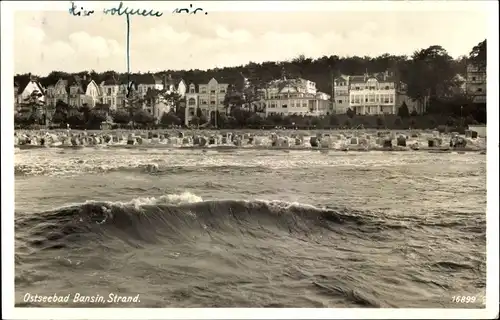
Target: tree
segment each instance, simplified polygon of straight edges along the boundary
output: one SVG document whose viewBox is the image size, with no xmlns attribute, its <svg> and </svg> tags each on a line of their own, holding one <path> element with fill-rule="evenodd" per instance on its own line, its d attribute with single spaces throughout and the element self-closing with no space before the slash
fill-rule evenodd
<svg viewBox="0 0 500 320">
<path fill-rule="evenodd" d="M 131 120 L 130 114 L 127 112 L 123 110 L 118 110 L 112 114 L 113 121 L 116 123 L 121 124 L 128 124 Z"/>
<path fill-rule="evenodd" d="M 163 125 L 169 126 L 173 125 L 177 125 L 181 124 L 181 120 L 177 117 L 175 113 L 171 111 L 171 112 L 166 113 L 165 111 L 160 119 L 160 123 Z"/>
<path fill-rule="evenodd" d="M 202 111 L 200 107 L 197 107 L 196 111 L 196 115 L 199 119 L 202 115 Z"/>
<path fill-rule="evenodd" d="M 344 123 L 344 126 L 348 128 L 351 128 L 352 126 L 352 121 L 350 119 L 346 119 Z"/>
<path fill-rule="evenodd" d="M 253 127 L 258 127 L 262 126 L 263 122 L 263 121 L 262 117 L 257 114 L 254 113 L 249 117 L 247 121 L 247 125 L 249 125 Z"/>
<path fill-rule="evenodd" d="M 407 94 L 413 99 L 418 101 L 423 104 L 427 97 L 435 97 L 448 95 L 452 93 L 452 88 L 456 86 L 456 73 L 454 69 L 453 59 L 449 55 L 445 49 L 440 46 L 434 45 L 424 49 L 415 51 L 409 64 L 404 72 L 403 80 L 407 85 Z"/>
<path fill-rule="evenodd" d="M 160 92 L 160 95 L 167 104 L 171 106 L 171 108 L 175 111 L 177 111 L 180 107 L 181 96 L 176 92 L 172 92 L 164 90 Z"/>
<path fill-rule="evenodd" d="M 401 127 L 402 125 L 402 121 L 400 117 L 397 117 L 394 122 L 394 125 L 397 127 Z"/>
<path fill-rule="evenodd" d="M 350 108 L 348 108 L 346 112 L 347 116 L 352 119 L 355 115 L 355 111 L 354 111 Z"/>
<path fill-rule="evenodd" d="M 78 110 L 83 114 L 84 121 L 86 124 L 89 120 L 91 109 L 88 104 L 84 103 Z"/>
<path fill-rule="evenodd" d="M 27 97 L 26 97 L 21 105 L 21 113 L 28 113 L 31 123 L 35 124 L 45 124 L 43 120 L 45 119 L 45 106 L 44 102 L 40 98 L 44 96 L 39 90 L 35 90 Z"/>
<path fill-rule="evenodd" d="M 415 128 L 416 127 L 416 123 L 415 119 L 412 118 L 410 121 L 410 126 L 411 128 Z"/>
<path fill-rule="evenodd" d="M 68 124 L 72 127 L 78 127 L 84 124 L 85 122 L 84 116 L 82 113 L 75 109 L 72 109 L 67 115 L 65 121 Z"/>
<path fill-rule="evenodd" d="M 398 109 L 398 116 L 402 118 L 408 118 L 409 116 L 409 110 L 405 102 L 403 102 L 401 106 Z"/>
<path fill-rule="evenodd" d="M 194 116 L 193 118 L 192 116 L 190 123 L 193 125 L 198 126 L 200 123 L 200 118 L 198 116 Z"/>
<path fill-rule="evenodd" d="M 413 117 L 414 117 L 418 116 L 418 112 L 414 109 L 414 111 L 413 109 L 410 115 Z"/>
<path fill-rule="evenodd" d="M 486 68 L 486 64 L 487 60 L 486 58 L 487 46 L 486 39 L 485 39 L 477 45 L 473 47 L 473 48 L 469 55 L 469 60 L 481 70 L 483 70 Z"/>
<path fill-rule="evenodd" d="M 99 129 L 102 123 L 103 122 L 107 120 L 107 112 L 98 109 L 94 109 L 89 113 L 87 122 L 85 122 L 89 129 Z M 82 112 L 82 114 L 84 121 L 85 121 L 85 116 Z"/>
<path fill-rule="evenodd" d="M 56 103 L 54 113 L 52 117 L 52 122 L 56 123 L 65 124 L 67 123 L 68 114 L 70 113 L 72 109 L 66 102 L 59 100 Z"/>
<path fill-rule="evenodd" d="M 383 118 L 379 117 L 378 117 L 376 121 L 377 121 L 377 127 L 381 128 L 384 127 L 385 127 L 385 122 Z"/>
<path fill-rule="evenodd" d="M 243 96 L 241 92 L 238 92 L 235 86 L 233 85 L 229 85 L 223 103 L 224 107 L 225 105 L 226 113 L 231 113 L 231 111 L 235 108 L 240 108 L 243 106 L 244 102 Z"/>
<path fill-rule="evenodd" d="M 468 115 L 465 120 L 465 124 L 467 125 L 471 125 L 478 124 L 478 120 L 477 122 L 472 115 Z"/>
<path fill-rule="evenodd" d="M 136 117 L 135 118 L 136 113 L 143 111 L 143 107 L 144 101 L 140 96 L 137 90 L 134 89 L 134 85 L 132 85 L 128 96 L 125 100 L 125 108 L 126 108 L 133 123 L 134 124 Z M 142 120 L 141 115 L 137 117 Z"/>
<path fill-rule="evenodd" d="M 135 112 L 133 116 L 133 121 L 141 125 L 150 125 L 154 123 L 154 117 L 146 111 L 144 110 L 140 110 L 136 112 Z"/>
<path fill-rule="evenodd" d="M 332 126 L 337 126 L 339 123 L 339 121 L 336 115 L 330 115 L 329 118 L 329 124 Z"/>
<path fill-rule="evenodd" d="M 18 126 L 23 126 L 31 124 L 30 114 L 28 113 L 16 113 L 14 116 L 14 124 Z"/>
<path fill-rule="evenodd" d="M 457 125 L 457 122 L 455 118 L 454 120 L 454 118 L 450 116 L 447 120 L 446 123 L 447 126 L 453 127 Z"/>
</svg>

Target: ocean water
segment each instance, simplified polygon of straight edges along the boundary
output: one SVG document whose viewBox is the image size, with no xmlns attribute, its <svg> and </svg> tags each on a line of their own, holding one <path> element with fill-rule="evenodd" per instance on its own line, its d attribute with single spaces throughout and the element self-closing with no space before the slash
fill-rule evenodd
<svg viewBox="0 0 500 320">
<path fill-rule="evenodd" d="M 377 152 L 336 152 L 261 150 L 210 151 L 171 149 L 130 149 L 82 148 L 17 150 L 15 156 L 15 300 L 18 307 L 372 307 L 481 307 L 486 285 L 486 156 L 477 153 Z M 40 302 L 28 298 L 36 296 L 71 296 L 68 302 Z M 477 296 L 476 302 L 457 305 L 452 296 Z M 140 297 L 134 302 L 108 301 L 109 295 Z M 72 301 L 77 293 L 84 297 L 94 297 L 96 301 Z"/>
</svg>

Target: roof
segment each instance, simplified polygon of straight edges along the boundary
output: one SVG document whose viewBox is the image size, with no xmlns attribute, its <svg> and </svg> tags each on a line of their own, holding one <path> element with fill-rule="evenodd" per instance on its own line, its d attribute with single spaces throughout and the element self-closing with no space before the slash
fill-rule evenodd
<svg viewBox="0 0 500 320">
<path fill-rule="evenodd" d="M 365 83 L 370 79 L 375 79 L 379 82 L 395 82 L 396 78 L 392 75 L 388 75 L 385 73 L 378 73 L 369 75 L 368 74 L 362 75 L 358 75 L 350 76 L 348 81 L 352 84 L 361 83 Z"/>
<path fill-rule="evenodd" d="M 335 77 L 335 82 L 341 81 L 345 82 L 349 81 L 349 76 L 343 75 L 338 76 L 336 79 Z"/>
<path fill-rule="evenodd" d="M 118 85 L 120 84 L 120 80 L 114 77 L 110 77 L 112 78 L 109 78 L 105 80 L 101 83 L 101 85 L 108 86 L 114 85 Z"/>
<path fill-rule="evenodd" d="M 139 84 L 151 85 L 158 84 L 162 84 L 162 80 L 154 75 L 155 74 L 136 74 L 134 75 L 130 75 L 130 79 L 136 83 Z"/>
<path fill-rule="evenodd" d="M 33 79 L 29 79 L 26 81 L 22 81 L 18 87 L 17 86 L 18 90 L 17 93 L 20 94 L 24 91 L 30 82 L 34 82 L 36 85 L 39 91 L 44 94 L 45 92 L 44 88 L 43 87 L 38 80 Z"/>
</svg>

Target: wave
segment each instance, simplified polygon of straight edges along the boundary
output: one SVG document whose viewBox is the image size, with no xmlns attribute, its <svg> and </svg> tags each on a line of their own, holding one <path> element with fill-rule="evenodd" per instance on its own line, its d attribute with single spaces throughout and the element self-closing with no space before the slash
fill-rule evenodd
<svg viewBox="0 0 500 320">
<path fill-rule="evenodd" d="M 69 163 L 62 166 L 48 166 L 44 164 L 15 164 L 14 171 L 15 176 L 29 176 L 66 175 L 86 173 L 100 173 L 123 172 L 132 172 L 158 175 L 173 174 L 179 174 L 195 172 L 213 172 L 222 173 L 226 172 L 235 173 L 242 171 L 245 172 L 250 169 L 254 172 L 266 172 L 270 170 L 268 167 L 256 165 L 206 165 L 202 166 L 198 165 L 176 166 L 162 164 L 160 160 L 156 162 L 142 163 L 134 163 L 127 165 L 121 165 L 118 163 L 102 164 L 96 165 L 92 163 L 86 164 L 83 160 L 73 164 Z"/>
<path fill-rule="evenodd" d="M 165 242 L 174 243 L 186 243 L 197 241 L 202 237 L 217 238 L 226 235 L 260 238 L 279 235 L 285 233 L 305 241 L 324 241 L 331 234 L 340 234 L 374 240 L 389 236 L 391 231 L 404 232 L 405 229 L 416 227 L 429 228 L 429 221 L 404 221 L 393 219 L 381 212 L 368 212 L 342 208 L 321 208 L 306 204 L 259 200 L 213 200 L 205 201 L 199 196 L 186 192 L 185 193 L 164 195 L 157 198 L 137 198 L 127 202 L 88 201 L 84 203 L 74 204 L 44 212 L 16 215 L 16 234 L 25 247 L 42 250 L 55 250 L 75 246 L 88 246 L 85 242 L 92 241 L 106 246 L 108 240 L 120 241 L 131 246 L 142 247 L 148 244 Z"/>
</svg>

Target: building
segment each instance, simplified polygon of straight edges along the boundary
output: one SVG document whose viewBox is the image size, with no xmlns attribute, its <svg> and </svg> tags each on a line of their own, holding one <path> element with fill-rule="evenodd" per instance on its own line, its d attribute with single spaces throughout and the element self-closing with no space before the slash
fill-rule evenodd
<svg viewBox="0 0 500 320">
<path fill-rule="evenodd" d="M 40 94 L 38 101 L 45 103 L 45 96 L 46 90 L 36 78 L 32 77 L 31 76 L 30 80 L 17 86 L 17 94 L 15 94 L 15 101 L 18 106 L 25 102 L 35 92 Z"/>
<path fill-rule="evenodd" d="M 186 93 L 187 91 L 187 87 L 186 82 L 182 79 L 181 79 L 178 84 L 177 87 L 177 93 L 182 97 L 180 98 L 185 98 Z"/>
<path fill-rule="evenodd" d="M 467 65 L 466 84 L 466 89 L 467 95 L 469 95 L 474 103 L 486 103 L 486 69 L 470 63 Z"/>
<path fill-rule="evenodd" d="M 214 117 L 217 110 L 219 113 L 226 112 L 224 104 L 223 104 L 229 85 L 228 83 L 219 83 L 215 78 L 211 78 L 206 84 L 198 84 L 190 83 L 186 95 L 185 124 L 188 125 L 194 116 L 196 116 L 198 107 L 200 110 L 202 115 L 207 118 L 208 121 Z"/>
<path fill-rule="evenodd" d="M 68 81 L 63 79 L 59 79 L 56 83 L 55 85 L 50 85 L 47 87 L 46 98 L 46 103 L 48 106 L 55 107 L 58 101 L 61 101 L 65 103 L 68 103 L 69 96 L 68 89 Z"/>
<path fill-rule="evenodd" d="M 343 75 L 334 80 L 334 91 L 333 112 L 339 114 L 345 114 L 349 108 L 349 100 L 350 102 L 349 95 L 349 76 Z"/>
<path fill-rule="evenodd" d="M 144 97 L 143 109 L 147 112 L 154 117 L 157 122 L 159 121 L 164 113 L 168 113 L 174 106 L 167 102 L 160 93 L 160 90 L 154 89 L 149 89 Z"/>
<path fill-rule="evenodd" d="M 265 106 L 265 116 L 276 115 L 286 116 L 291 115 L 316 116 L 326 115 L 329 111 L 330 107 L 330 97 L 327 93 L 318 92 L 316 88 L 316 83 L 305 79 L 298 78 L 289 80 L 277 80 L 270 83 L 266 89 L 261 90 Z"/>
<path fill-rule="evenodd" d="M 101 103 L 101 89 L 94 80 L 90 79 L 90 77 L 84 76 L 81 78 L 77 76 L 73 76 L 69 83 L 69 97 L 67 103 L 71 106 L 77 107 L 81 107 L 85 104 L 91 108 L 95 107 L 96 103 Z"/>
<path fill-rule="evenodd" d="M 131 77 L 131 80 L 135 82 L 137 85 L 138 91 L 141 97 L 144 97 L 148 91 L 148 90 L 153 89 L 160 91 L 164 89 L 164 87 L 165 83 L 159 78 L 152 74 L 138 74 L 140 75 L 135 75 Z"/>
<path fill-rule="evenodd" d="M 116 77 L 111 77 L 111 78 L 104 80 L 100 85 L 101 98 L 101 102 L 110 106 L 110 110 L 116 110 L 118 107 L 123 105 L 121 97 L 125 94 L 124 89 L 123 83 L 121 83 Z M 125 87 L 126 90 L 126 84 Z"/>
<path fill-rule="evenodd" d="M 367 115 L 390 114 L 397 114 L 399 106 L 396 103 L 396 93 L 397 83 L 395 78 L 387 72 L 382 73 L 382 74 L 354 76 L 349 76 L 349 108 L 357 114 Z"/>
</svg>

